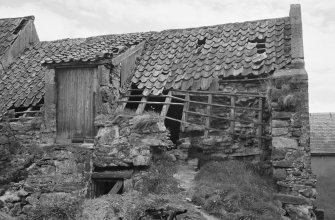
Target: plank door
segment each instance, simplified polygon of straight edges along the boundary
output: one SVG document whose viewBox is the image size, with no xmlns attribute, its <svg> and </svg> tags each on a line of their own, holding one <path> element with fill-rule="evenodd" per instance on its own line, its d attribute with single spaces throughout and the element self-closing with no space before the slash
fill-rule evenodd
<svg viewBox="0 0 335 220">
<path fill-rule="evenodd" d="M 96 68 L 70 68 L 66 69 L 56 69 L 57 85 L 57 140 L 63 140 L 75 138 L 93 138 L 94 134 L 94 124 L 93 126 L 94 118 L 94 78 L 96 74 Z"/>
</svg>

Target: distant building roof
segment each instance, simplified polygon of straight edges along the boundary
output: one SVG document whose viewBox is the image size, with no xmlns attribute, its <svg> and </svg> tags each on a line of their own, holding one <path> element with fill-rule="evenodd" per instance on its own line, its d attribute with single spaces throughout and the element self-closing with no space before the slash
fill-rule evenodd
<svg viewBox="0 0 335 220">
<path fill-rule="evenodd" d="M 146 46 L 141 60 L 132 79 L 133 83 L 138 84 L 138 88 L 143 89 L 145 95 L 151 94 L 158 95 L 165 89 L 178 89 L 207 90 L 214 78 L 252 75 L 256 76 L 270 73 L 276 69 L 281 69 L 291 62 L 291 26 L 289 17 L 280 18 L 219 25 L 214 26 L 174 30 L 168 30 L 156 33 L 150 37 Z"/>
<path fill-rule="evenodd" d="M 332 113 L 311 113 L 310 116 L 310 139 L 311 153 L 314 154 L 335 154 L 335 114 L 334 112 Z"/>
</svg>

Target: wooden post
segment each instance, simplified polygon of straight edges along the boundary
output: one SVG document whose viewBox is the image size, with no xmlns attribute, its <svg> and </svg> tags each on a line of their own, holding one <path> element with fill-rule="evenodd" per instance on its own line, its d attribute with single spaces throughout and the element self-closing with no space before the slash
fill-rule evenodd
<svg viewBox="0 0 335 220">
<path fill-rule="evenodd" d="M 141 102 L 142 102 L 144 103 L 140 103 L 136 111 L 136 114 L 142 114 L 145 108 L 146 103 L 147 99 L 146 95 L 145 97 L 142 97 Z"/>
<path fill-rule="evenodd" d="M 212 94 L 208 94 L 208 98 L 207 113 L 208 116 L 206 118 L 206 129 L 204 134 L 205 138 L 208 138 L 209 133 L 209 129 L 211 120 L 211 117 L 209 117 L 212 113 L 212 99 L 213 95 Z"/>
<path fill-rule="evenodd" d="M 259 105 L 258 118 L 258 122 L 261 123 L 262 123 L 263 117 L 262 118 L 263 112 L 263 98 L 259 98 Z M 261 148 L 262 146 L 262 138 L 261 138 L 263 130 L 262 132 L 262 124 L 259 124 L 257 129 L 258 143 L 258 147 Z"/>
<path fill-rule="evenodd" d="M 162 109 L 161 114 L 162 117 L 165 117 L 168 111 L 171 101 L 172 98 L 170 97 L 166 97 L 165 102 Z M 172 91 L 169 91 L 168 94 L 168 96 L 172 96 Z"/>
<path fill-rule="evenodd" d="M 123 102 L 119 102 L 118 104 L 117 111 L 122 111 L 125 107 L 127 104 L 128 98 L 129 100 L 130 91 L 127 91 L 125 95 L 125 97 L 123 97 L 119 100 Z"/>
<path fill-rule="evenodd" d="M 231 120 L 230 125 L 230 132 L 232 135 L 235 134 L 235 119 L 234 121 L 235 117 L 235 98 L 236 98 L 235 96 L 231 96 L 231 110 L 230 115 L 231 113 L 230 117 L 234 120 Z"/>
<path fill-rule="evenodd" d="M 190 98 L 189 92 L 186 92 L 185 96 L 185 100 L 182 116 L 181 131 L 184 132 L 185 132 L 185 127 L 186 123 L 184 122 L 187 122 L 187 114 L 186 110 L 187 112 L 189 108 L 189 104 Z"/>
</svg>

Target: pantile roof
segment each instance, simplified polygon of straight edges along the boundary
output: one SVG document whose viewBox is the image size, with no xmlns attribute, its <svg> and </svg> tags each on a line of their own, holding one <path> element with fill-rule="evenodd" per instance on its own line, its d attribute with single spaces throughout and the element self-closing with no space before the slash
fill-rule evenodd
<svg viewBox="0 0 335 220">
<path fill-rule="evenodd" d="M 55 58 L 54 62 L 59 62 L 60 59 L 64 62 L 69 62 L 75 60 L 85 61 L 88 56 L 92 58 L 87 60 L 97 59 L 97 54 L 103 50 L 113 51 L 117 44 L 120 47 L 129 47 L 138 43 L 150 33 L 137 33 L 135 34 L 126 34 L 99 36 L 87 38 L 68 39 L 40 42 L 24 51 L 10 66 L 0 77 L 0 117 L 9 109 L 12 107 L 26 107 L 35 105 L 44 97 L 44 76 L 47 68 L 43 63 L 47 58 L 54 57 L 59 57 L 59 60 Z"/>
<path fill-rule="evenodd" d="M 207 90 L 214 78 L 235 76 L 260 75 L 272 73 L 276 69 L 281 69 L 291 62 L 291 26 L 289 17 L 271 19 L 248 22 L 228 24 L 188 29 L 174 30 L 169 30 L 155 33 L 150 37 L 144 50 L 142 58 L 137 67 L 132 80 L 140 89 L 144 89 L 143 95 L 153 94 L 158 95 L 165 89 L 178 89 Z"/>
<path fill-rule="evenodd" d="M 335 113 L 311 113 L 310 116 L 310 139 L 311 153 L 314 154 L 335 154 Z"/>
<path fill-rule="evenodd" d="M 110 58 L 123 52 L 133 45 L 136 45 L 145 40 L 152 32 L 146 32 L 144 33 L 132 33 L 126 34 L 108 35 L 92 37 L 86 39 L 78 45 L 72 47 L 67 50 L 63 50 L 53 54 L 45 59 L 43 63 L 49 64 L 54 63 L 80 62 L 85 62 L 96 61 L 101 60 L 106 58 Z"/>
<path fill-rule="evenodd" d="M 34 20 L 34 16 L 28 16 L 26 17 L 14 18 L 10 18 L 0 19 L 0 57 L 1 57 L 15 40 L 17 37 L 20 31 L 24 26 L 28 20 Z"/>
</svg>

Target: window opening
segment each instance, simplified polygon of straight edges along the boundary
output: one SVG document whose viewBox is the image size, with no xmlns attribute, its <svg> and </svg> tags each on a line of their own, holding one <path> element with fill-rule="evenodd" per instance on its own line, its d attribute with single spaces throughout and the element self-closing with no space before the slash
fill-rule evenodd
<svg viewBox="0 0 335 220">
<path fill-rule="evenodd" d="M 93 179 L 92 183 L 93 185 L 93 198 L 95 198 L 99 197 L 103 195 L 112 194 L 121 194 L 123 193 L 124 183 L 123 179 L 109 179 L 105 178 L 107 179 Z"/>
<path fill-rule="evenodd" d="M 131 86 L 131 90 L 132 89 L 130 93 L 130 98 L 129 96 L 128 101 L 137 101 L 137 102 L 141 101 L 141 96 L 139 95 L 142 95 L 143 90 L 141 90 L 137 89 L 135 85 L 132 84 Z M 140 103 L 136 103 L 128 102 L 127 103 L 125 107 L 125 108 L 133 110 L 136 110 L 138 107 Z"/>
</svg>

